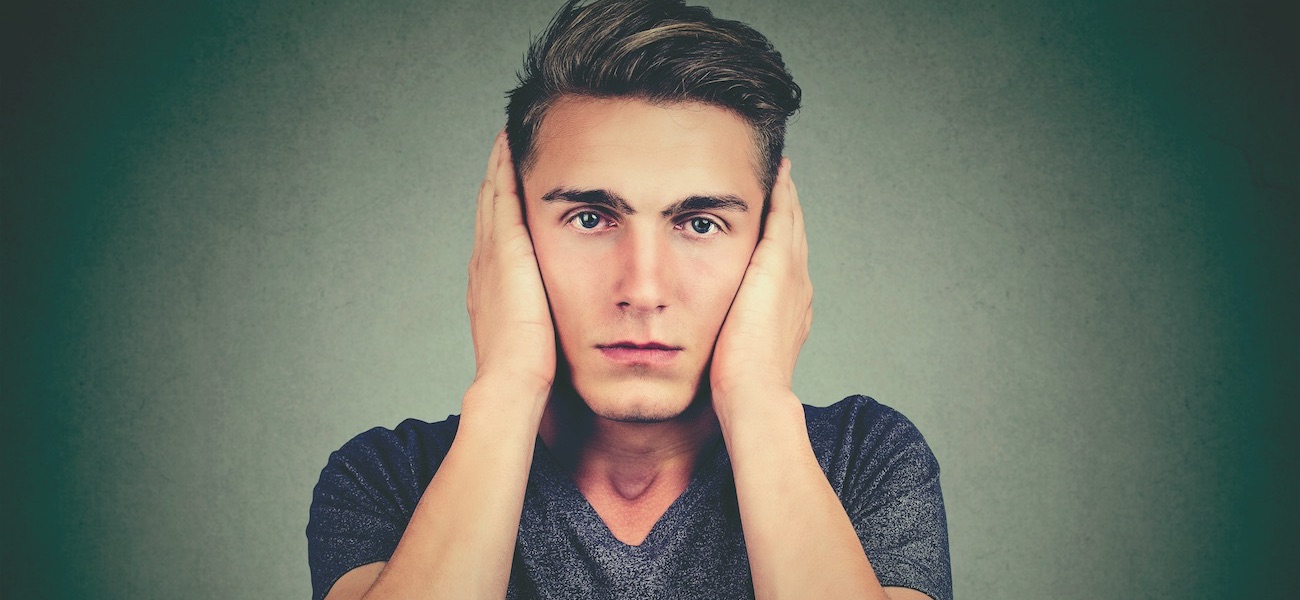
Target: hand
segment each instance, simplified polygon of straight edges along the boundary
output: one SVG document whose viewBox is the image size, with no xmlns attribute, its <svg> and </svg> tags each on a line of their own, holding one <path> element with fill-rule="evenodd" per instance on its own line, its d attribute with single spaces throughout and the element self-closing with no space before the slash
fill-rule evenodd
<svg viewBox="0 0 1300 600">
<path fill-rule="evenodd" d="M 539 392 L 544 399 L 554 379 L 556 367 L 555 335 L 548 302 L 518 193 L 513 162 L 504 131 L 497 136 L 488 163 L 487 171 L 478 196 L 474 248 L 470 264 L 467 302 L 476 361 L 475 384 L 489 380 L 511 386 L 528 386 L 525 391 Z"/>
<path fill-rule="evenodd" d="M 741 404 L 756 394 L 769 396 L 780 391 L 789 394 L 797 357 L 810 329 L 812 314 L 812 286 L 808 271 L 806 234 L 798 195 L 790 175 L 790 159 L 783 159 L 771 195 L 764 235 L 757 245 L 715 345 L 710 371 L 710 381 L 715 411 L 724 416 L 738 397 Z"/>
</svg>

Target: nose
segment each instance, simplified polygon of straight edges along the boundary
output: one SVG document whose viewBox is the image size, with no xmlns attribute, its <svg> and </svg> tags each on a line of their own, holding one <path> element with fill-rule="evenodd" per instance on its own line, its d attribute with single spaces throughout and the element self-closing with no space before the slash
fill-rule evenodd
<svg viewBox="0 0 1300 600">
<path fill-rule="evenodd" d="M 620 309 L 630 312 L 642 313 L 659 312 L 668 307 L 673 281 L 669 251 L 666 240 L 650 231 L 628 231 L 619 241 L 618 251 L 621 255 L 622 263 L 615 290 L 615 298 Z"/>
</svg>

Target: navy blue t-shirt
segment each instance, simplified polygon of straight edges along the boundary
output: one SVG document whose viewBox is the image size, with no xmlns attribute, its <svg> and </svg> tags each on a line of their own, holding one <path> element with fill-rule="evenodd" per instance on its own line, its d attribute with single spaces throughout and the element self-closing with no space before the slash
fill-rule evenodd
<svg viewBox="0 0 1300 600">
<path fill-rule="evenodd" d="M 529 476 L 507 595 L 509 599 L 547 598 L 565 599 L 648 598 L 684 599 L 753 598 L 753 591 L 729 457 L 719 438 L 684 491 L 657 521 L 641 545 L 629 546 L 617 540 L 539 439 Z M 881 585 L 915 588 L 938 600 L 951 600 L 952 592 L 946 521 L 936 460 L 919 431 L 900 413 L 864 396 L 852 396 L 826 408 L 804 406 L 810 440 L 818 460 L 851 519 Z M 321 600 L 339 577 L 356 567 L 390 559 L 422 495 L 452 443 L 460 418 L 454 416 L 435 424 L 408 418 L 394 429 L 375 428 L 357 436 L 331 455 L 314 492 L 306 534 L 315 600 Z"/>
</svg>

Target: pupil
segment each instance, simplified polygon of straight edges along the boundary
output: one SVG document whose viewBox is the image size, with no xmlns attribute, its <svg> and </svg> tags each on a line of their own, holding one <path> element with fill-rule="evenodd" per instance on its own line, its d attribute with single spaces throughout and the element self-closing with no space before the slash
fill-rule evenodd
<svg viewBox="0 0 1300 600">
<path fill-rule="evenodd" d="M 579 215 L 580 225 L 585 228 L 594 228 L 598 223 L 598 217 L 592 213 L 584 213 Z"/>
<path fill-rule="evenodd" d="M 691 221 L 692 228 L 699 234 L 707 234 L 711 230 L 712 224 L 710 221 L 698 218 Z"/>
</svg>

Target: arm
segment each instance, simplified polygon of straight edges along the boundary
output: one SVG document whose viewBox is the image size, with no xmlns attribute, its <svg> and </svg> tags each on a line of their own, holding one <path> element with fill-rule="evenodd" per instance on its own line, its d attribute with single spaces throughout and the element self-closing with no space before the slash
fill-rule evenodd
<svg viewBox="0 0 1300 600">
<path fill-rule="evenodd" d="M 807 245 L 802 214 L 787 159 L 783 163 L 773 188 L 764 236 L 757 247 L 718 339 L 710 374 L 714 406 L 733 465 L 738 501 L 757 598 L 865 598 L 891 600 L 928 597 L 912 589 L 881 587 L 846 512 L 816 460 L 807 432 L 802 405 L 790 389 L 795 363 L 810 328 L 812 289 L 807 266 Z"/>
<path fill-rule="evenodd" d="M 332 588 L 327 600 L 407 598 L 501 598 L 506 591 L 529 469 L 541 416 L 555 371 L 554 334 L 547 303 L 516 190 L 514 169 L 503 133 L 497 137 L 478 200 L 475 241 L 467 300 L 478 368 L 474 382 L 464 396 L 459 429 L 446 456 L 420 500 L 391 558 L 385 563 L 374 563 L 349 571 Z"/>
<path fill-rule="evenodd" d="M 896 600 L 929 600 L 929 596 L 909 588 L 881 587 L 840 499 L 832 489 L 813 452 L 805 426 L 803 409 L 798 399 L 790 391 L 765 396 L 757 390 L 735 396 L 749 408 L 765 407 L 767 415 L 754 411 L 720 419 L 733 466 L 740 510 L 757 598 L 868 598 Z"/>
</svg>

